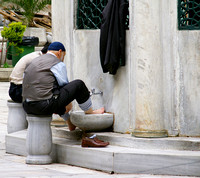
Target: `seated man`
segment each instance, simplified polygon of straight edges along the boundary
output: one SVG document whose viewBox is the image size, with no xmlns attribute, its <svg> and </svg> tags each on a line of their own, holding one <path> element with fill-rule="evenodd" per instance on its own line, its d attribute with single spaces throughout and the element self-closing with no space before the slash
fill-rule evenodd
<svg viewBox="0 0 200 178">
<path fill-rule="evenodd" d="M 9 78 L 10 82 L 9 95 L 13 101 L 21 103 L 22 101 L 22 84 L 24 71 L 27 65 L 35 58 L 42 55 L 43 54 L 47 53 L 47 50 L 50 43 L 46 43 L 42 50 L 40 51 L 33 52 L 26 55 L 21 58 L 17 63 L 13 69 L 13 70 Z"/>
<path fill-rule="evenodd" d="M 28 114 L 43 115 L 47 115 L 55 113 L 60 115 L 64 115 L 64 119 L 68 122 L 70 132 L 76 128 L 70 121 L 67 114 L 72 108 L 71 102 L 75 99 L 78 103 L 81 109 L 87 114 L 104 114 L 104 107 L 97 110 L 92 110 L 92 104 L 89 91 L 82 80 L 75 80 L 71 82 L 68 81 L 66 66 L 63 62 L 65 54 L 65 48 L 63 44 L 59 42 L 52 42 L 48 48 L 47 54 L 40 56 L 35 59 L 29 64 L 25 70 L 25 73 L 23 81 L 23 90 L 22 94 L 24 99 L 23 105 L 24 109 Z"/>
</svg>

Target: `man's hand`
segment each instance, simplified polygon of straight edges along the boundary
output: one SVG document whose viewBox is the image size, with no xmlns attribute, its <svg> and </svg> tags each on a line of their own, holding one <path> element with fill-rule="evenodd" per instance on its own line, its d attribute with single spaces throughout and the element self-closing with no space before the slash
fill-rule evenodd
<svg viewBox="0 0 200 178">
<path fill-rule="evenodd" d="M 72 103 L 69 103 L 66 107 L 66 113 L 68 113 L 72 108 Z"/>
</svg>

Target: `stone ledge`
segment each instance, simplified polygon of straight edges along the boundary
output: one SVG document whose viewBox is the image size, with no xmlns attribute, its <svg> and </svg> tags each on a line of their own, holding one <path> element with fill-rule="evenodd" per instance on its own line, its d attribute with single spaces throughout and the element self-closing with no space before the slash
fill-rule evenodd
<svg viewBox="0 0 200 178">
<path fill-rule="evenodd" d="M 140 138 L 134 137 L 129 134 L 125 134 L 110 132 L 86 132 L 88 136 L 93 136 L 91 135 L 96 134 L 98 138 L 105 141 L 109 141 L 111 145 L 134 148 L 135 149 L 158 149 L 156 148 L 167 150 L 181 150 L 196 151 L 200 151 L 200 138 L 196 137 L 176 137 L 156 138 Z M 52 127 L 52 132 L 53 136 L 61 138 L 65 138 L 69 139 L 80 140 L 83 132 L 79 129 L 77 129 L 74 131 L 70 132 L 68 128 L 69 127 L 59 127 L 61 128 L 56 127 Z"/>
<path fill-rule="evenodd" d="M 159 146 L 159 149 L 170 150 L 179 150 L 196 151 L 200 151 L 200 138 L 196 137 L 176 137 L 156 138 L 140 138 L 134 137 L 129 134 L 125 134 L 110 132 L 87 132 L 85 133 L 89 136 L 96 134 L 98 138 L 105 141 L 109 141 L 111 145 L 134 148 L 135 149 L 157 149 Z M 68 128 L 69 127 L 52 127 L 52 132 L 53 136 L 63 138 L 71 139 L 76 140 L 80 140 L 83 132 L 79 129 L 75 129 L 77 130 L 70 132 Z"/>
<path fill-rule="evenodd" d="M 176 137 L 156 138 L 140 138 L 134 137 L 129 134 L 125 134 L 110 132 L 97 132 L 96 134 L 98 138 L 104 140 L 109 141 L 111 145 L 115 145 L 137 149 L 158 149 L 169 150 L 196 151 L 200 151 L 200 138 L 198 137 Z M 95 133 L 88 133 L 88 135 L 91 135 Z"/>
<path fill-rule="evenodd" d="M 46 31 L 44 28 L 30 27 L 26 28 L 26 29 L 24 33 L 24 36 L 34 36 L 39 38 L 39 42 L 38 46 L 42 46 L 47 42 Z"/>
<path fill-rule="evenodd" d="M 83 131 L 79 129 L 75 129 L 74 131 L 69 131 L 68 127 L 67 126 L 63 127 L 52 126 L 52 133 L 53 137 L 63 138 L 73 140 L 80 140 L 82 137 Z"/>
<path fill-rule="evenodd" d="M 55 162 L 77 166 L 108 172 L 120 173 L 143 174 L 169 175 L 194 176 L 200 176 L 200 161 L 200 151 L 187 151 L 169 150 L 157 149 L 152 150 L 146 149 L 139 149 L 116 146 L 110 145 L 104 148 L 82 148 L 80 141 L 76 141 L 57 137 L 53 137 L 53 148 L 51 156 Z M 6 135 L 6 152 L 19 155 L 26 156 L 26 130 Z"/>
<path fill-rule="evenodd" d="M 14 68 L 0 68 L 0 82 L 8 82 L 9 80 L 10 75 L 13 69 Z"/>
</svg>

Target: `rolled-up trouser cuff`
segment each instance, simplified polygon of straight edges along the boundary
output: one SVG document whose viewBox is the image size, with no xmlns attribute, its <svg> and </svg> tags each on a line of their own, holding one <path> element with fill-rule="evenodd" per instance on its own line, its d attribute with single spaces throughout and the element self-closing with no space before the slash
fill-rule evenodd
<svg viewBox="0 0 200 178">
<path fill-rule="evenodd" d="M 84 111 L 85 111 L 89 110 L 92 106 L 92 102 L 90 96 L 89 99 L 85 102 L 81 104 L 79 104 L 79 107 Z"/>
</svg>

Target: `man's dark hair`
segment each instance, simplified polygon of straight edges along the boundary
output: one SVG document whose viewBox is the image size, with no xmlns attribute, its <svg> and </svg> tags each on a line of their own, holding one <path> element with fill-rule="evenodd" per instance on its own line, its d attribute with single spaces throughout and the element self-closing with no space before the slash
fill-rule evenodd
<svg viewBox="0 0 200 178">
<path fill-rule="evenodd" d="M 46 43 L 41 51 L 43 54 L 46 54 L 49 46 L 51 43 L 47 42 Z"/>
</svg>

